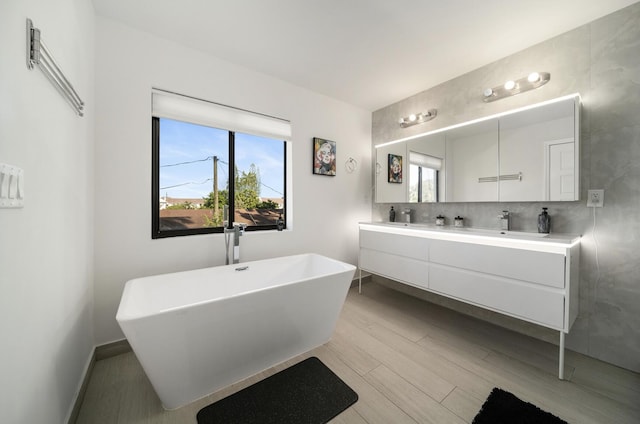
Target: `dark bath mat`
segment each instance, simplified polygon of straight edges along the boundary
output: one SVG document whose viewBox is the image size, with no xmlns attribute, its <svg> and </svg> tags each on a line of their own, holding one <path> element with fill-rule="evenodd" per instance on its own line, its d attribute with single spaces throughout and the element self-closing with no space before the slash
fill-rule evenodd
<svg viewBox="0 0 640 424">
<path fill-rule="evenodd" d="M 516 423 L 521 424 L 567 424 L 567 422 L 545 411 L 530 403 L 521 400 L 514 395 L 508 392 L 498 388 L 494 388 L 479 412 L 475 417 L 472 424 L 512 424 Z"/>
<path fill-rule="evenodd" d="M 212 424 L 216 423 L 235 424 L 288 424 L 319 424 L 328 422 L 357 401 L 359 396 L 316 357 L 311 357 L 210 405 L 200 410 L 197 415 L 197 424 Z"/>
</svg>

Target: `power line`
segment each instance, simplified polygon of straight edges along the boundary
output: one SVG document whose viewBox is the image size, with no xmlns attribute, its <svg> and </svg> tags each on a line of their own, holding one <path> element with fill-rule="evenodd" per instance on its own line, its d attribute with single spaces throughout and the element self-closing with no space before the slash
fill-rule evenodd
<svg viewBox="0 0 640 424">
<path fill-rule="evenodd" d="M 162 165 L 159 167 L 170 167 L 182 165 L 208 161 L 213 159 L 212 155 L 208 157 L 203 159 L 191 161 L 176 163 L 172 164 Z"/>
<path fill-rule="evenodd" d="M 163 187 L 160 188 L 160 190 L 164 190 L 166 189 L 178 187 L 188 185 L 199 185 L 204 184 L 213 180 L 212 178 L 209 178 L 201 182 L 187 182 L 175 185 Z"/>
<path fill-rule="evenodd" d="M 202 162 L 209 161 L 213 160 L 214 156 L 209 156 L 205 158 L 197 160 L 182 162 L 170 164 L 162 165 L 159 167 L 170 167 L 189 164 Z M 223 163 L 228 165 L 228 162 L 218 159 L 218 163 Z"/>
<path fill-rule="evenodd" d="M 261 182 L 260 184 L 265 187 L 283 196 L 285 195 L 281 192 Z"/>
<path fill-rule="evenodd" d="M 197 160 L 183 162 L 163 165 L 159 167 L 170 167 L 189 164 L 203 162 L 213 160 L 214 156 L 209 156 L 205 158 Z M 189 185 L 200 185 L 204 184 L 213 180 L 213 178 L 209 178 L 201 182 L 187 182 L 170 186 L 162 187 L 159 189 L 162 190 L 184 186 Z M 261 185 L 267 188 L 280 195 L 284 196 L 283 193 L 261 182 L 260 183 Z M 228 162 L 218 159 L 218 163 L 229 165 Z"/>
<path fill-rule="evenodd" d="M 201 182 L 187 182 L 175 185 L 163 187 L 159 189 L 162 190 L 179 187 L 187 185 L 200 185 L 204 184 L 213 180 L 212 178 L 209 178 Z M 260 184 L 276 193 L 281 195 L 284 196 L 284 194 L 278 190 L 275 189 L 263 183 Z"/>
</svg>

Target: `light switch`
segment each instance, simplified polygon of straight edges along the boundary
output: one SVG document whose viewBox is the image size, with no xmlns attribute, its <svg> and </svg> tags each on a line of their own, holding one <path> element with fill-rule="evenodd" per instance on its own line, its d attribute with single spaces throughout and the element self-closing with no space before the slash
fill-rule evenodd
<svg viewBox="0 0 640 424">
<path fill-rule="evenodd" d="M 24 206 L 24 171 L 20 168 L 11 165 L 0 163 L 0 208 L 20 208 Z"/>
<path fill-rule="evenodd" d="M 9 177 L 9 187 L 8 198 L 10 199 L 14 199 L 16 198 L 17 186 L 18 175 L 14 173 L 12 173 Z"/>
<path fill-rule="evenodd" d="M 17 185 L 17 189 L 16 198 L 20 200 L 24 200 L 24 170 L 20 169 L 18 174 Z"/>
<path fill-rule="evenodd" d="M 9 184 L 9 174 L 4 172 L 4 167 L 1 163 L 0 166 L 0 199 L 3 199 L 8 198 Z"/>
</svg>

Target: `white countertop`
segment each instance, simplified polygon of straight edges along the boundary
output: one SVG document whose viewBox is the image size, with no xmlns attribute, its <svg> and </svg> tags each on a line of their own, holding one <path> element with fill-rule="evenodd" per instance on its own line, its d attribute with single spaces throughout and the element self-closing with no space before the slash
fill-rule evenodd
<svg viewBox="0 0 640 424">
<path fill-rule="evenodd" d="M 581 236 L 570 234 L 556 233 L 542 234 L 530 232 L 504 231 L 497 229 L 490 229 L 466 227 L 438 226 L 431 224 L 394 222 L 359 222 L 360 228 L 368 228 L 372 230 L 445 240 L 458 241 L 507 247 L 521 248 L 531 250 L 553 251 L 557 248 L 565 249 L 579 242 Z"/>
</svg>

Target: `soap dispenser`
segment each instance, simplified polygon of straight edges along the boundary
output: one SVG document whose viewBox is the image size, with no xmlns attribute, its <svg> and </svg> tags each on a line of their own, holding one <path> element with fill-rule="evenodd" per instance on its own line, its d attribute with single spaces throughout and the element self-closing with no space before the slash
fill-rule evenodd
<svg viewBox="0 0 640 424">
<path fill-rule="evenodd" d="M 395 222 L 395 217 L 396 213 L 393 206 L 391 206 L 389 213 L 389 221 L 391 222 Z"/>
<path fill-rule="evenodd" d="M 541 212 L 538 216 L 538 221 L 537 226 L 539 234 L 540 233 L 549 233 L 550 231 L 550 217 L 547 211 L 547 207 L 543 207 Z"/>
</svg>

